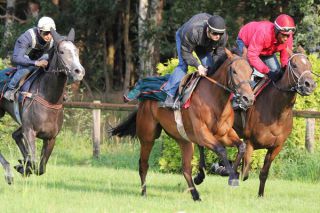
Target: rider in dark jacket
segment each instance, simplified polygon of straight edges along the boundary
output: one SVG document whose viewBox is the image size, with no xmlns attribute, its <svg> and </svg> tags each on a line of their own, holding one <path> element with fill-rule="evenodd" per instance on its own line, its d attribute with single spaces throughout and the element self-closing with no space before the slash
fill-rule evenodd
<svg viewBox="0 0 320 213">
<path fill-rule="evenodd" d="M 12 58 L 12 63 L 16 65 L 18 69 L 11 80 L 8 85 L 8 89 L 4 95 L 5 98 L 9 100 L 14 100 L 14 94 L 20 80 L 25 76 L 34 71 L 38 67 L 45 68 L 48 64 L 48 52 L 52 49 L 53 45 L 53 40 L 50 31 L 51 27 L 56 31 L 56 27 L 54 21 L 49 17 L 43 17 L 39 19 L 37 27 L 32 28 L 23 33 L 16 41 Z"/>
<path fill-rule="evenodd" d="M 212 15 L 205 13 L 201 13 L 194 16 L 176 31 L 176 44 L 179 61 L 178 65 L 169 79 L 163 90 L 168 95 L 163 107 L 173 107 L 174 97 L 180 82 L 187 72 L 188 65 L 197 68 L 200 75 L 206 75 L 208 69 L 215 71 L 225 59 L 225 53 L 224 49 L 226 45 L 228 37 L 225 28 L 225 22 L 223 18 L 217 15 Z M 200 64 L 192 54 L 193 50 L 196 53 L 201 62 Z"/>
</svg>

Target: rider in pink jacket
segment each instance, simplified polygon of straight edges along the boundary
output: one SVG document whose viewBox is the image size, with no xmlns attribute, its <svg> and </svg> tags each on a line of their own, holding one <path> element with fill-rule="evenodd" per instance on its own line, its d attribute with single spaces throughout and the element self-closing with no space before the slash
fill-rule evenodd
<svg viewBox="0 0 320 213">
<path fill-rule="evenodd" d="M 247 57 L 250 64 L 258 73 L 258 76 L 263 77 L 266 73 L 273 81 L 274 79 L 275 75 L 280 73 L 281 69 L 286 67 L 288 60 L 289 56 L 287 51 L 287 47 L 292 50 L 293 44 L 293 34 L 296 30 L 294 20 L 290 16 L 283 14 L 279 15 L 274 23 L 267 21 L 251 22 L 243 26 L 240 30 L 237 40 L 237 44 L 239 49 L 241 53 L 245 50 L 247 51 Z M 276 52 L 280 52 L 280 56 L 281 68 L 277 59 L 275 55 Z"/>
</svg>

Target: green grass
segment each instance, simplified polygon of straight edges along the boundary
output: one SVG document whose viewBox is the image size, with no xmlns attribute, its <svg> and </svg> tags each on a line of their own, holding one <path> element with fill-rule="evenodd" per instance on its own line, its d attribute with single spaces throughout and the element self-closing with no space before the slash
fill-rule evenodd
<svg viewBox="0 0 320 213">
<path fill-rule="evenodd" d="M 320 184 L 301 183 L 292 181 L 274 180 L 268 180 L 264 198 L 257 198 L 258 179 L 250 179 L 245 182 L 241 182 L 239 187 L 233 188 L 227 186 L 227 178 L 209 176 L 202 185 L 198 187 L 203 202 L 193 202 L 190 194 L 185 191 L 186 185 L 183 175 L 173 174 L 163 174 L 149 171 L 148 178 L 148 197 L 144 198 L 140 196 L 140 181 L 137 171 L 126 169 L 116 169 L 100 167 L 82 166 L 62 166 L 49 164 L 47 173 L 41 177 L 33 176 L 24 179 L 15 172 L 15 184 L 9 187 L 4 181 L 0 181 L 0 202 L 1 212 L 108 212 L 305 212 L 319 212 Z M 0 175 L 4 175 L 1 170 Z"/>
<path fill-rule="evenodd" d="M 320 194 L 320 181 L 304 181 L 278 179 L 271 173 L 266 185 L 264 198 L 257 198 L 259 182 L 256 174 L 252 173 L 248 181 L 240 182 L 240 187 L 232 188 L 228 186 L 226 177 L 207 176 L 203 184 L 197 187 L 203 202 L 193 202 L 190 193 L 186 192 L 187 187 L 186 182 L 182 174 L 167 174 L 159 173 L 159 166 L 158 162 L 161 151 L 161 143 L 156 143 L 150 159 L 150 171 L 147 177 L 147 187 L 148 197 L 144 198 L 140 196 L 140 180 L 138 172 L 138 162 L 140 147 L 138 141 L 120 141 L 116 139 L 105 139 L 101 146 L 101 154 L 99 159 L 92 158 L 92 150 L 91 137 L 86 134 L 77 134 L 64 129 L 59 136 L 48 165 L 46 174 L 42 176 L 32 176 L 24 178 L 14 171 L 15 179 L 14 185 L 8 186 L 3 179 L 4 173 L 0 168 L 0 212 L 60 212 L 176 212 L 299 212 L 320 212 L 319 198 Z M 11 138 L 5 136 L 6 142 L 0 145 L 1 150 L 10 162 L 14 166 L 20 157 L 18 150 Z M 312 158 L 307 160 L 313 164 L 317 162 Z M 39 148 L 42 142 L 38 142 Z M 277 170 L 283 170 L 280 166 Z"/>
</svg>

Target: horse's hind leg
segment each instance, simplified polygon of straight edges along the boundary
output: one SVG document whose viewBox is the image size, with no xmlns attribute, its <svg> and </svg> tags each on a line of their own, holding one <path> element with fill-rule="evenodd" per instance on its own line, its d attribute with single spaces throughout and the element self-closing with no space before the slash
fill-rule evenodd
<svg viewBox="0 0 320 213">
<path fill-rule="evenodd" d="M 140 141 L 141 146 L 140 150 L 139 169 L 139 173 L 141 181 L 141 194 L 142 196 L 146 196 L 146 177 L 148 170 L 149 166 L 148 162 L 151 150 L 152 150 L 154 144 L 154 140 L 159 137 L 160 134 L 162 129 L 161 126 L 151 119 L 147 118 L 147 116 L 139 116 L 138 114 L 137 121 L 137 135 Z"/>
<path fill-rule="evenodd" d="M 199 170 L 196 176 L 195 178 L 194 176 L 194 183 L 197 185 L 201 184 L 205 178 L 205 174 L 204 170 L 205 166 L 205 162 L 204 147 L 199 145 L 198 145 L 200 157 L 198 170 Z"/>
<path fill-rule="evenodd" d="M 5 159 L 1 153 L 0 154 L 0 161 L 4 169 L 5 173 L 5 179 L 8 184 L 12 184 L 13 182 L 13 176 L 10 166 L 9 162 Z"/>
<path fill-rule="evenodd" d="M 194 147 L 193 149 L 193 144 L 190 142 L 185 141 L 181 141 L 177 140 L 179 143 L 179 144 L 182 154 L 183 174 L 186 180 L 188 185 L 188 189 L 190 192 L 194 201 L 201 201 L 199 194 L 192 180 L 192 168 L 191 163 L 193 155 Z"/>
<path fill-rule="evenodd" d="M 43 140 L 43 145 L 41 155 L 41 159 L 38 172 L 37 171 L 37 175 L 41 175 L 45 173 L 46 169 L 46 165 L 49 159 L 55 144 L 55 138 L 53 138 L 51 139 Z"/>
</svg>

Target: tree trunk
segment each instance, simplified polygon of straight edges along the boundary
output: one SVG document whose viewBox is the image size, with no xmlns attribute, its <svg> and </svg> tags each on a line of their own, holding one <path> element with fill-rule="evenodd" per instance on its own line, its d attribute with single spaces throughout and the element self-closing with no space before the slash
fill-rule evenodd
<svg viewBox="0 0 320 213">
<path fill-rule="evenodd" d="M 149 5 L 148 0 L 139 0 L 139 17 L 138 22 L 139 50 L 139 74 L 138 72 L 139 77 L 145 76 L 146 64 L 146 55 L 147 41 L 145 37 L 146 29 L 146 25 L 148 9 Z"/>
<path fill-rule="evenodd" d="M 12 30 L 14 19 L 15 3 L 17 2 L 14 0 L 7 0 L 6 11 L 6 15 L 5 26 L 4 35 L 2 43 L 2 47 L 3 49 L 7 49 L 8 43 L 10 39 L 12 36 Z M 8 51 L 5 53 L 8 54 Z"/>
<path fill-rule="evenodd" d="M 153 38 L 152 42 L 149 43 L 149 50 L 152 50 L 152 52 L 150 52 L 151 60 L 150 75 L 154 75 L 156 72 L 156 67 L 157 65 L 160 61 L 160 40 L 161 39 L 157 38 L 158 33 L 158 30 L 162 23 L 162 17 L 164 4 L 164 0 L 152 0 L 152 4 L 151 2 L 153 14 L 151 17 L 153 17 L 156 29 L 156 34 L 151 38 Z"/>
<path fill-rule="evenodd" d="M 125 91 L 126 90 L 129 88 L 130 80 L 130 76 L 132 69 L 132 59 L 131 61 L 132 54 L 132 49 L 131 44 L 129 40 L 129 36 L 130 18 L 130 0 L 126 0 L 126 8 L 124 16 L 124 34 L 123 32 L 124 37 L 124 41 L 125 57 L 125 73 L 123 90 Z"/>
</svg>

